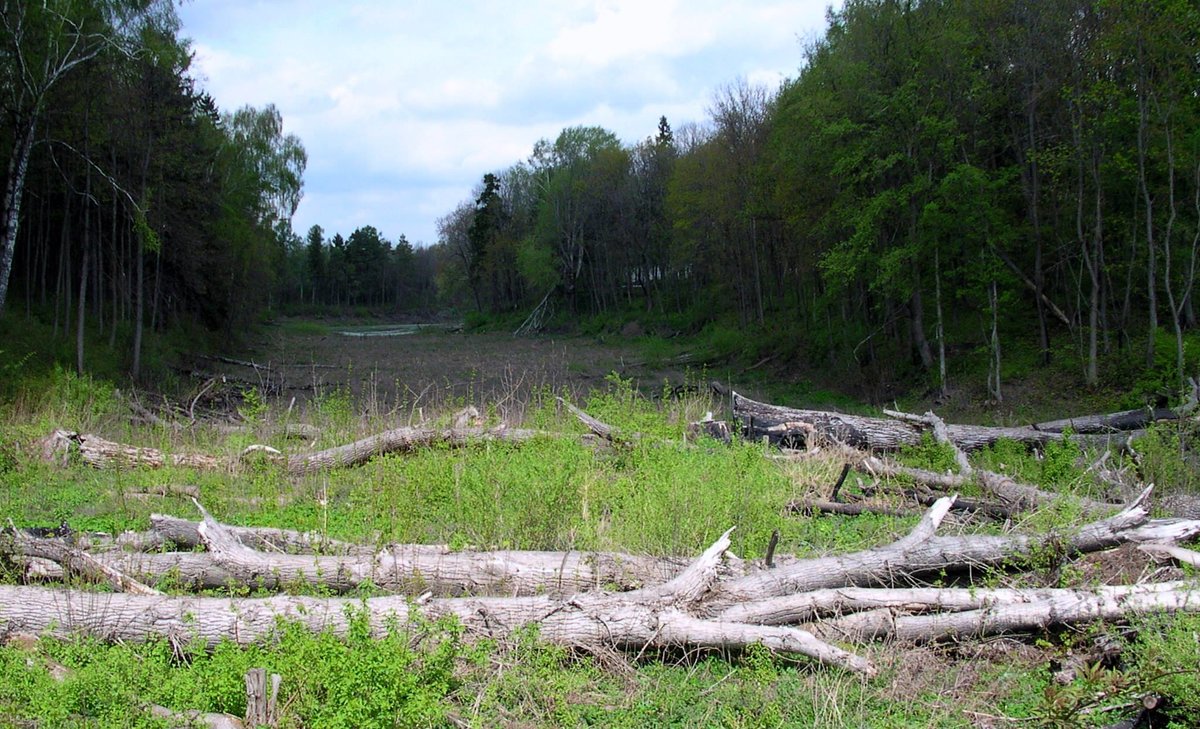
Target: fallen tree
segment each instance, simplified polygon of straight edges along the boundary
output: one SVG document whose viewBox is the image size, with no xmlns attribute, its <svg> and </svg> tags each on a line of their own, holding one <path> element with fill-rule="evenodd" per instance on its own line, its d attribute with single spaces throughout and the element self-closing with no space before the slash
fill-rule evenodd
<svg viewBox="0 0 1200 729">
<path fill-rule="evenodd" d="M 780 561 L 775 568 L 728 558 L 728 532 L 686 568 L 665 560 L 609 555 L 615 563 L 658 564 L 665 581 L 616 592 L 600 581 L 569 589 L 555 589 L 573 553 L 455 553 L 475 576 L 469 587 L 489 594 L 435 598 L 417 591 L 432 590 L 432 578 L 422 585 L 406 584 L 408 595 L 355 599 L 284 596 L 249 599 L 92 592 L 21 586 L 0 586 L 0 630 L 25 632 L 84 633 L 108 640 L 139 640 L 162 635 L 182 645 L 230 640 L 245 643 L 269 637 L 283 618 L 316 630 L 347 631 L 352 611 L 365 610 L 373 630 L 381 634 L 397 622 L 453 616 L 473 635 L 498 638 L 534 623 L 543 639 L 575 646 L 742 648 L 755 643 L 861 673 L 873 673 L 872 664 L 828 640 L 858 642 L 887 634 L 918 640 L 1025 630 L 1154 611 L 1195 610 L 1200 604 L 1186 597 L 1195 586 L 1181 582 L 1087 590 L 910 589 L 922 576 L 973 573 L 987 566 L 1013 568 L 1052 557 L 1059 560 L 1129 542 L 1175 543 L 1200 533 L 1200 521 L 1149 521 L 1145 505 L 1150 490 L 1115 516 L 1057 535 L 935 535 L 955 498 L 940 498 L 908 535 L 890 544 L 852 554 Z M 296 533 L 230 529 L 207 516 L 199 523 L 160 518 L 156 523 L 182 534 L 194 531 L 208 552 L 200 553 L 243 585 L 272 585 L 279 590 L 301 582 L 349 580 L 352 565 L 366 566 L 351 549 L 346 556 L 290 555 L 251 548 L 245 542 L 265 545 L 285 535 L 289 544 L 303 543 Z M 0 538 L 8 554 L 29 554 L 49 540 L 16 533 Z M 561 559 L 558 569 L 529 570 L 521 560 L 540 554 L 538 565 Z M 497 563 L 513 568 L 501 582 L 486 577 Z M 412 548 L 441 560 L 449 557 L 438 547 Z M 522 578 L 524 595 L 512 596 L 513 579 Z M 37 556 L 60 560 L 64 554 L 42 549 Z M 94 556 L 117 555 L 122 566 L 125 552 L 111 549 Z"/>
<path fill-rule="evenodd" d="M 815 437 L 824 443 L 837 442 L 857 449 L 875 452 L 896 451 L 903 447 L 919 445 L 924 435 L 930 428 L 928 424 L 904 419 L 861 416 L 824 411 L 798 409 L 754 401 L 715 382 L 712 387 L 730 403 L 733 418 L 741 424 L 741 431 L 746 438 L 755 440 L 766 438 L 772 442 L 803 446 Z M 1123 445 L 1138 435 L 1139 431 L 1113 432 L 1098 432 L 1094 434 L 1070 434 L 1032 426 L 1000 427 L 954 424 L 946 424 L 949 439 L 965 451 L 981 450 L 1005 438 L 1029 446 L 1043 447 L 1048 443 L 1067 439 L 1090 447 L 1105 448 Z"/>
<path fill-rule="evenodd" d="M 408 452 L 437 445 L 457 447 L 486 442 L 525 442 L 538 434 L 534 431 L 501 426 L 489 428 L 469 426 L 448 428 L 400 427 L 370 436 L 348 444 L 310 453 L 285 454 L 270 446 L 254 445 L 243 450 L 239 455 L 226 457 L 194 452 L 168 453 L 155 448 L 135 446 L 110 441 L 99 436 L 61 429 L 55 430 L 40 441 L 43 459 L 49 462 L 66 463 L 75 453 L 88 465 L 98 469 L 117 468 L 178 466 L 200 470 L 235 470 L 256 454 L 270 462 L 281 463 L 290 475 L 304 475 L 327 469 L 359 465 L 378 455 Z"/>
</svg>

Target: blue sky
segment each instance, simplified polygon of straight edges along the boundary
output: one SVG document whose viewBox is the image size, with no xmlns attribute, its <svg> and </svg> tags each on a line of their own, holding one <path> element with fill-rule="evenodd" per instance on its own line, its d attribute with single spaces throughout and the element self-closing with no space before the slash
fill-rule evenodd
<svg viewBox="0 0 1200 729">
<path fill-rule="evenodd" d="M 181 6 L 182 35 L 191 39 L 195 57 L 193 73 L 223 110 L 274 103 L 282 113 L 286 131 L 299 135 L 308 153 L 304 198 L 292 223 L 301 236 L 312 224 L 347 235 L 361 225 L 373 225 L 392 241 L 403 233 L 412 242 L 436 243 L 436 221 L 469 195 L 484 173 L 499 170 L 528 157 L 538 138 L 554 138 L 565 126 L 602 125 L 629 143 L 652 135 L 662 114 L 674 125 L 704 121 L 714 91 L 739 77 L 773 88 L 800 68 L 803 45 L 822 34 L 829 0 L 587 0 L 409 0 L 401 2 L 306 0 L 193 0 Z"/>
</svg>

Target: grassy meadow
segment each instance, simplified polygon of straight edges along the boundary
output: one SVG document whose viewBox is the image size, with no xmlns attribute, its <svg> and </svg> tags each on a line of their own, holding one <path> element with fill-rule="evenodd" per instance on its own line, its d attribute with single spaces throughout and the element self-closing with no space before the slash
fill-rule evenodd
<svg viewBox="0 0 1200 729">
<path fill-rule="evenodd" d="M 151 512 L 196 518 L 194 505 L 163 487 L 184 485 L 198 487 L 201 503 L 223 522 L 320 532 L 336 539 L 380 545 L 392 542 L 445 543 L 454 547 L 618 551 L 656 555 L 695 556 L 733 525 L 733 553 L 744 559 L 762 558 L 773 530 L 781 533 L 779 552 L 817 556 L 885 544 L 912 529 L 916 517 L 801 517 L 784 512 L 790 499 L 827 491 L 840 472 L 840 460 L 779 462 L 758 442 L 684 444 L 684 425 L 720 408 L 699 386 L 676 398 L 645 395 L 627 379 L 611 375 L 584 393 L 548 385 L 521 390 L 520 424 L 546 434 L 522 445 L 495 444 L 377 457 L 362 467 L 291 478 L 278 466 L 261 462 L 226 474 L 174 468 L 97 471 L 77 462 L 54 466 L 40 460 L 35 441 L 59 426 L 174 452 L 191 450 L 234 455 L 252 443 L 266 443 L 286 452 L 328 447 L 417 419 L 413 406 L 384 408 L 336 388 L 318 392 L 302 406 L 245 392 L 235 415 L 249 428 L 231 435 L 203 425 L 181 430 L 131 422 L 130 393 L 104 380 L 9 360 L 0 413 L 0 518 L 19 526 L 68 524 L 77 531 L 147 530 Z M 882 668 L 871 680 L 758 649 L 732 654 L 719 652 L 571 650 L 540 642 L 535 628 L 508 641 L 472 640 L 455 624 L 397 625 L 386 640 L 368 638 L 365 621 L 348 639 L 309 634 L 282 623 L 273 642 L 244 649 L 227 643 L 212 651 L 159 642 L 113 645 L 51 638 L 0 647 L 0 727 L 173 726 L 149 713 L 147 706 L 244 714 L 244 671 L 259 666 L 281 675 L 282 727 L 498 726 L 857 727 L 1082 726 L 1107 724 L 1146 692 L 1166 696 L 1179 727 L 1200 714 L 1200 617 L 1189 616 L 930 647 L 883 643 L 854 647 Z M 1038 458 L 1005 444 L 980 456 L 980 462 L 1065 494 L 1101 495 L 1102 487 L 1077 465 L 1083 454 L 1064 446 Z M 1088 672 L 1066 687 L 1053 684 L 1048 666 L 1103 634 L 1127 644 L 1121 665 Z M 1082 521 L 1067 499 L 1009 526 L 949 519 L 942 533 L 1065 530 Z M 603 421 L 646 436 L 626 449 L 598 450 L 582 443 L 583 427 L 555 401 L 562 392 Z M 1165 478 L 1191 478 L 1178 453 L 1179 432 L 1160 431 L 1144 443 L 1144 462 Z M 1047 565 L 1020 576 L 999 572 L 984 577 L 989 584 L 1086 585 L 1096 577 Z M 943 470 L 953 461 L 943 448 L 928 444 L 902 455 L 908 463 Z M 452 393 L 419 413 L 427 422 L 444 423 L 468 398 Z M 317 441 L 283 441 L 279 425 L 302 421 L 321 429 Z M 11 562 L 0 561 L 0 582 L 23 579 Z M 253 588 L 232 584 L 218 594 L 255 595 Z M 502 413 L 478 403 L 493 424 Z M 177 589 L 165 578 L 158 589 Z"/>
</svg>

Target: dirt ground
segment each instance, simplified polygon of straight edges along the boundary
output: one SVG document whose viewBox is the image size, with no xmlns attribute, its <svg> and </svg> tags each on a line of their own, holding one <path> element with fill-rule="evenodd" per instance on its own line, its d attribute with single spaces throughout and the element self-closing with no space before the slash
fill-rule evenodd
<svg viewBox="0 0 1200 729">
<path fill-rule="evenodd" d="M 519 418 L 534 393 L 547 390 L 582 398 L 587 392 L 605 385 L 605 378 L 615 372 L 647 393 L 661 393 L 666 382 L 672 388 L 683 385 L 687 375 L 683 369 L 645 363 L 635 344 L 624 340 L 601 342 L 588 338 L 516 337 L 506 333 L 465 333 L 442 327 L 417 328 L 412 326 L 330 327 L 324 332 L 287 322 L 266 328 L 245 350 L 228 353 L 228 360 L 207 358 L 197 364 L 196 375 L 223 375 L 235 386 L 257 385 L 273 396 L 295 401 L 301 408 L 314 398 L 347 391 L 362 409 L 379 413 L 397 410 L 436 409 L 467 404 L 498 409 L 501 415 Z"/>
</svg>

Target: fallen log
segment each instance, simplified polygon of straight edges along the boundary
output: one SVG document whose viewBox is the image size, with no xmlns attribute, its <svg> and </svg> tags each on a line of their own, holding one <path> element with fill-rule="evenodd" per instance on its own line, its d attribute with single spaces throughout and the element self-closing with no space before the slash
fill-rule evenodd
<svg viewBox="0 0 1200 729">
<path fill-rule="evenodd" d="M 867 514 L 875 514 L 887 516 L 910 516 L 919 513 L 914 510 L 898 508 L 881 504 L 858 502 L 850 502 L 830 501 L 815 499 L 800 499 L 791 501 L 786 507 L 789 512 L 808 516 L 820 514 L 831 514 L 851 516 L 857 516 Z"/>
<path fill-rule="evenodd" d="M 69 461 L 72 454 L 77 452 L 85 464 L 99 469 L 143 467 L 160 468 L 168 465 L 206 470 L 228 469 L 232 463 L 227 459 L 205 454 L 187 453 L 166 453 L 155 448 L 133 446 L 114 442 L 93 434 L 83 434 L 58 428 L 40 442 L 43 459 L 49 462 L 64 464 Z"/>
<path fill-rule="evenodd" d="M 929 425 L 936 441 L 952 449 L 961 475 L 966 478 L 976 478 L 978 483 L 989 493 L 998 498 L 1006 505 L 1017 510 L 1051 504 L 1061 499 L 1061 495 L 1044 491 L 1035 487 L 1019 483 L 1007 475 L 985 470 L 976 471 L 963 450 L 950 436 L 948 427 L 941 418 L 930 412 L 921 417 L 904 413 L 885 411 L 889 416 L 909 422 L 922 422 Z M 1089 516 L 1109 513 L 1120 506 L 1077 496 L 1072 498 Z"/>
<path fill-rule="evenodd" d="M 215 590 L 243 583 L 276 590 L 303 583 L 345 592 L 368 581 L 377 587 L 414 595 L 427 591 L 440 595 L 533 594 L 558 595 L 607 589 L 628 590 L 660 583 L 682 567 L 678 559 L 611 553 L 516 551 L 453 551 L 443 545 L 393 545 L 382 548 L 323 542 L 317 536 L 285 531 L 214 525 L 232 541 L 228 549 L 205 552 L 138 553 L 112 549 L 92 555 L 100 563 L 150 584 L 164 578 L 181 585 Z M 706 599 L 717 609 L 742 601 L 825 588 L 858 585 L 887 585 L 933 573 L 1018 563 L 1052 551 L 1063 556 L 1100 550 L 1127 542 L 1180 541 L 1200 531 L 1200 520 L 1148 520 L 1144 503 L 1149 493 L 1114 517 L 1084 526 L 1066 535 L 936 536 L 932 533 L 956 499 L 941 498 L 909 535 L 892 544 L 846 555 L 801 559 L 782 556 L 772 570 L 738 560 L 727 560 L 721 581 Z M 157 539 L 126 534 L 116 540 L 124 545 L 207 545 L 198 523 L 155 515 L 153 522 Z M 305 545 L 342 554 L 279 554 L 279 549 L 306 549 Z M 44 557 L 44 553 L 9 547 L 10 554 Z"/>
<path fill-rule="evenodd" d="M 499 426 L 492 428 L 473 427 L 440 429 L 413 427 L 400 427 L 344 445 L 309 454 L 299 454 L 288 456 L 286 460 L 287 472 L 292 475 L 303 475 L 330 468 L 347 467 L 364 463 L 373 457 L 389 453 L 405 453 L 435 445 L 458 447 L 485 442 L 501 442 L 518 443 L 530 440 L 537 435 L 536 431 Z"/>
<path fill-rule="evenodd" d="M 850 587 L 818 590 L 748 603 L 727 610 L 720 615 L 724 619 L 766 625 L 802 624 L 822 620 L 828 627 L 813 628 L 827 637 L 840 629 L 848 629 L 854 618 L 841 623 L 836 621 L 848 615 L 888 610 L 898 613 L 948 613 L 991 610 L 1002 612 L 1011 606 L 1039 603 L 1063 603 L 1081 594 L 1118 602 L 1150 595 L 1172 595 L 1194 589 L 1195 585 L 1186 581 L 1113 586 L 1100 586 L 1083 590 L 1063 588 L 950 588 L 944 587 L 876 588 Z M 882 634 L 855 634 L 855 642 L 890 636 Z M 878 625 L 875 617 L 861 619 L 867 624 Z M 1026 629 L 1045 625 L 1029 624 Z M 929 640 L 944 636 L 930 635 Z"/>
<path fill-rule="evenodd" d="M 1140 408 L 1107 414 L 1080 416 L 1032 424 L 1031 428 L 1039 431 L 1061 433 L 1067 430 L 1080 434 L 1097 434 L 1118 431 L 1134 431 L 1143 429 L 1157 422 L 1178 420 L 1181 416 L 1170 408 Z"/>
<path fill-rule="evenodd" d="M 290 475 L 304 475 L 326 469 L 359 465 L 376 456 L 391 453 L 405 453 L 435 445 L 458 447 L 485 442 L 526 442 L 538 434 L 534 431 L 501 426 L 492 428 L 471 427 L 438 429 L 415 427 L 403 427 L 390 430 L 344 445 L 312 453 L 283 456 L 280 452 L 267 446 L 250 446 L 238 457 L 223 457 L 198 453 L 167 453 L 155 448 L 134 446 L 113 442 L 92 434 L 84 434 L 62 429 L 56 430 L 39 442 L 44 461 L 65 465 L 76 452 L 87 465 L 98 469 L 175 466 L 203 470 L 235 470 L 253 453 L 265 453 L 266 460 L 283 464 Z"/>
<path fill-rule="evenodd" d="M 752 400 L 715 383 L 713 388 L 729 394 L 734 418 L 741 423 L 741 429 L 745 438 L 755 440 L 766 438 L 777 444 L 781 443 L 799 447 L 816 438 L 822 443 L 839 443 L 856 449 L 877 452 L 895 451 L 905 447 L 919 445 L 928 426 L 919 423 L 822 411 L 795 409 Z M 1123 445 L 1137 433 L 1120 433 L 1109 435 L 1072 435 L 1038 430 L 1032 427 L 1005 427 L 947 424 L 946 429 L 949 438 L 967 452 L 987 448 L 1002 439 L 1012 440 L 1028 446 L 1043 447 L 1048 443 L 1068 439 L 1086 446 L 1102 448 Z"/>
<path fill-rule="evenodd" d="M 795 628 L 763 626 L 694 617 L 690 612 L 718 581 L 718 566 L 730 543 L 727 532 L 676 577 L 664 584 L 623 593 L 580 593 L 565 599 L 542 596 L 506 598 L 443 598 L 415 604 L 410 598 L 382 597 L 368 600 L 282 596 L 259 599 L 242 599 L 101 594 L 30 587 L 0 586 L 0 624 L 10 631 L 63 635 L 84 634 L 111 641 L 140 641 L 164 634 L 177 645 L 203 644 L 211 647 L 225 639 L 245 644 L 270 638 L 283 620 L 345 636 L 356 611 L 365 611 L 373 635 L 381 635 L 416 618 L 431 620 L 453 615 L 472 636 L 503 638 L 528 625 L 537 623 L 541 639 L 576 646 L 610 646 L 637 649 L 678 646 L 740 650 L 758 642 L 771 650 L 808 656 L 818 661 L 871 676 L 877 669 L 868 661 Z M 224 545 L 233 536 L 213 534 L 213 544 Z M 221 531 L 206 522 L 204 532 Z"/>
<path fill-rule="evenodd" d="M 1065 558 L 1081 553 L 1098 551 L 1129 542 L 1178 541 L 1200 533 L 1200 521 L 1190 520 L 1149 521 L 1146 503 L 1152 493 L 1149 487 L 1126 508 L 1109 518 L 1087 524 L 1060 535 L 987 535 L 935 536 L 935 531 L 950 508 L 952 498 L 939 499 L 909 534 L 891 544 L 850 554 L 798 560 L 769 570 L 754 571 L 740 577 L 723 581 L 709 599 L 709 608 L 718 612 L 746 602 L 820 589 L 850 586 L 891 585 L 897 580 L 906 580 L 958 570 L 963 571 L 1023 563 L 1050 551 Z"/>
<path fill-rule="evenodd" d="M 413 595 L 429 592 L 439 595 L 567 595 L 578 592 L 606 590 L 626 591 L 665 582 L 687 563 L 677 559 L 600 552 L 496 551 L 454 551 L 443 545 L 398 544 L 376 549 L 364 546 L 324 542 L 298 532 L 230 527 L 210 519 L 198 523 L 155 515 L 151 520 L 160 544 L 209 548 L 206 552 L 135 552 L 117 548 L 78 557 L 89 559 L 90 572 L 101 570 L 150 583 L 166 580 L 175 586 L 193 589 L 221 589 L 244 584 L 267 590 L 282 590 L 294 585 L 310 585 L 341 594 L 367 584 L 384 591 Z M 36 538 L 21 534 L 0 542 L 0 553 L 53 560 L 76 553 L 63 539 Z M 339 550 L 341 555 L 282 553 L 278 549 L 307 546 Z M 54 576 L 43 567 L 38 568 L 42 578 Z M 155 540 L 141 539 L 142 545 L 151 546 Z"/>
<path fill-rule="evenodd" d="M 1200 604 L 1195 597 L 1196 585 L 1189 581 L 1126 586 L 1104 586 L 1097 588 L 1073 590 L 1045 590 L 1042 594 L 1018 595 L 1013 601 L 1001 604 L 987 601 L 990 591 L 977 591 L 985 600 L 979 608 L 954 612 L 936 612 L 925 614 L 899 614 L 891 607 L 878 608 L 805 626 L 813 633 L 827 640 L 868 641 L 884 638 L 917 643 L 970 638 L 1102 620 L 1118 620 L 1151 613 L 1200 611 Z"/>
<path fill-rule="evenodd" d="M 894 589 L 927 573 L 1015 563 L 1053 550 L 1064 557 L 1128 542 L 1174 542 L 1200 534 L 1200 521 L 1148 521 L 1145 506 L 1150 489 L 1118 515 L 1059 536 L 935 536 L 936 529 L 952 505 L 953 497 L 940 499 L 909 534 L 889 545 L 848 555 L 790 561 L 768 570 L 737 560 L 731 570 L 721 566 L 729 545 L 728 532 L 673 579 L 624 592 L 595 590 L 547 594 L 544 574 L 538 594 L 503 597 L 326 599 L 286 596 L 250 600 L 75 592 L 26 587 L 0 587 L 0 626 L 18 632 L 84 632 L 103 639 L 134 641 L 161 634 L 182 646 L 197 641 L 209 646 L 223 639 L 246 643 L 270 636 L 281 618 L 312 628 L 346 632 L 354 610 L 365 610 L 372 630 L 379 634 L 410 619 L 454 616 L 473 636 L 503 637 L 527 624 L 538 623 L 543 639 L 576 646 L 603 645 L 633 648 L 680 646 L 737 649 L 758 641 L 775 650 L 806 655 L 824 663 L 870 674 L 870 663 L 813 635 L 865 640 L 887 634 L 923 641 L 1123 615 L 1118 606 L 1130 605 L 1130 612 L 1196 609 L 1196 605 L 1181 598 L 1179 584 L 1071 592 L 924 589 Z M 314 567 L 316 557 L 300 555 L 304 568 L 288 567 L 290 555 L 261 553 L 242 544 L 234 532 L 207 516 L 195 529 L 216 560 L 243 585 L 265 580 L 306 580 L 327 570 L 340 581 L 350 569 L 329 563 Z M 910 610 L 942 612 L 934 616 L 902 614 Z M 814 620 L 823 622 L 799 629 L 795 624 Z M 866 590 L 856 587 L 870 584 L 886 587 Z"/>
</svg>

